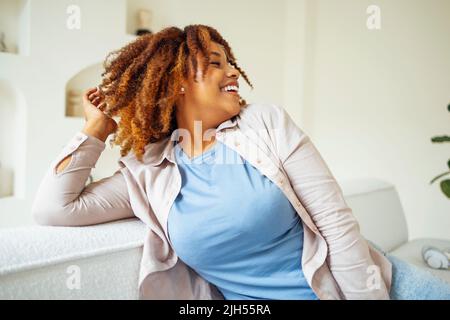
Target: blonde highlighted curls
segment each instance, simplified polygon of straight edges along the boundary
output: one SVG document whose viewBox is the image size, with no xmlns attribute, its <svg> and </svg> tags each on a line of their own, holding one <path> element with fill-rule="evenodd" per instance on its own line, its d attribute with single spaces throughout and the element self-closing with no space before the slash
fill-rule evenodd
<svg viewBox="0 0 450 320">
<path fill-rule="evenodd" d="M 176 128 L 175 109 L 175 103 L 181 88 L 181 81 L 188 78 L 190 70 L 198 70 L 196 55 L 200 52 L 201 70 L 204 77 L 209 66 L 209 42 L 213 41 L 223 46 L 230 63 L 238 70 L 252 89 L 252 85 L 244 71 L 238 66 L 230 46 L 214 28 L 204 25 L 188 25 L 183 30 L 176 27 L 168 27 L 155 34 L 145 34 L 120 49 L 108 54 L 103 65 L 105 70 L 102 74 L 103 79 L 99 87 L 105 97 L 106 106 L 104 110 L 108 115 L 120 117 L 118 128 L 111 143 L 121 147 L 120 155 L 125 156 L 131 149 L 141 163 L 146 144 L 159 141 L 164 138 L 171 135 Z M 241 96 L 239 102 L 242 108 L 247 105 L 246 101 Z"/>
</svg>

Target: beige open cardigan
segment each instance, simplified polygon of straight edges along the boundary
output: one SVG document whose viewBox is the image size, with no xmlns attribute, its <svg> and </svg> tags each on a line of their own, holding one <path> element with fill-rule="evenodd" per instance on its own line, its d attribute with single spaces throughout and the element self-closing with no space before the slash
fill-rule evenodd
<svg viewBox="0 0 450 320">
<path fill-rule="evenodd" d="M 391 264 L 385 256 L 367 243 L 360 233 L 359 226 L 345 200 L 341 189 L 321 156 L 308 136 L 294 122 L 289 115 L 281 106 L 269 104 L 249 104 L 241 110 L 240 114 L 220 124 L 216 129 L 216 139 L 233 149 L 279 187 L 296 210 L 304 225 L 304 244 L 302 253 L 302 266 L 305 277 L 319 299 L 388 299 L 391 282 Z M 88 225 L 137 216 L 148 226 L 140 268 L 139 285 L 139 299 L 224 299 L 215 286 L 204 279 L 177 257 L 168 239 L 167 230 L 168 213 L 181 187 L 181 177 L 176 164 L 173 151 L 173 141 L 177 139 L 177 134 L 146 146 L 143 163 L 138 161 L 133 152 L 119 159 L 120 168 L 111 176 L 85 186 L 90 173 L 106 144 L 97 138 L 78 132 L 52 163 L 39 188 L 32 209 L 35 220 L 40 224 L 72 226 Z M 62 172 L 56 174 L 56 165 L 70 153 L 73 159 Z"/>
</svg>

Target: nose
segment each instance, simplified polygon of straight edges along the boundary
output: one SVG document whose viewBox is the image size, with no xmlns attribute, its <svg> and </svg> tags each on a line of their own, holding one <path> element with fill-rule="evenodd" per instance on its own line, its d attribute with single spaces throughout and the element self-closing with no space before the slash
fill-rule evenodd
<svg viewBox="0 0 450 320">
<path fill-rule="evenodd" d="M 228 71 L 227 75 L 230 77 L 234 77 L 234 78 L 238 79 L 240 75 L 240 73 L 233 65 L 229 64 L 228 67 Z"/>
</svg>

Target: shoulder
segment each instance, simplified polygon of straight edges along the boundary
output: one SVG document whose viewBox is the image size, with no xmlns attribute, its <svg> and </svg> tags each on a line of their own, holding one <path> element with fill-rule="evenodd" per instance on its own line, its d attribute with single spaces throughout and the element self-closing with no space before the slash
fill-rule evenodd
<svg viewBox="0 0 450 320">
<path fill-rule="evenodd" d="M 262 119 L 264 118 L 271 117 L 275 116 L 282 108 L 282 107 L 278 105 L 269 103 L 251 103 L 242 108 L 240 114 L 238 115 L 242 118 L 247 117 L 253 117 Z"/>
<path fill-rule="evenodd" d="M 134 151 L 130 150 L 127 155 L 120 157 L 118 160 L 121 166 L 125 166 L 133 171 L 137 171 L 144 168 L 148 167 L 150 165 L 160 164 L 164 158 L 167 152 L 167 148 L 168 148 L 171 141 L 169 137 L 165 137 L 159 141 L 145 145 L 142 161 L 139 161 Z"/>
<path fill-rule="evenodd" d="M 299 128 L 284 107 L 278 104 L 268 103 L 252 103 L 243 107 L 239 115 L 239 120 L 245 124 L 250 123 L 253 125 L 258 124 L 256 125 L 262 126 L 267 129 L 277 129 L 281 130 L 286 129 L 287 126 L 296 126 L 299 130 Z"/>
<path fill-rule="evenodd" d="M 272 122 L 276 119 L 279 112 L 280 106 L 274 104 L 268 103 L 251 103 L 241 108 L 238 118 L 242 124 L 251 124 L 252 126 L 257 125 L 261 125 L 265 126 L 267 122 Z"/>
<path fill-rule="evenodd" d="M 267 146 L 272 149 L 274 154 L 283 162 L 300 145 L 309 141 L 309 137 L 303 129 L 299 127 L 287 111 L 280 105 L 268 103 L 252 103 L 243 108 L 240 114 L 240 128 L 244 131 L 248 130 L 253 134 L 256 130 L 258 138 L 259 136 Z"/>
</svg>

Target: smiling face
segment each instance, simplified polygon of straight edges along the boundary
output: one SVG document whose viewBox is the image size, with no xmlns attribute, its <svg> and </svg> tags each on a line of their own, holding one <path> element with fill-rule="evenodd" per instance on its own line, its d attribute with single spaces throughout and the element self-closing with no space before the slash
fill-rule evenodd
<svg viewBox="0 0 450 320">
<path fill-rule="evenodd" d="M 192 73 L 190 79 L 183 86 L 185 90 L 183 94 L 178 98 L 177 105 L 180 112 L 187 112 L 191 114 L 188 118 L 197 120 L 201 119 L 211 125 L 215 126 L 232 117 L 240 113 L 240 95 L 236 92 L 226 92 L 221 88 L 233 81 L 238 86 L 238 81 L 240 74 L 229 61 L 223 46 L 215 42 L 211 42 L 210 47 L 210 63 L 204 79 L 202 79 L 202 72 L 200 69 L 200 59 L 197 58 L 198 71 L 195 75 L 195 82 Z"/>
</svg>

